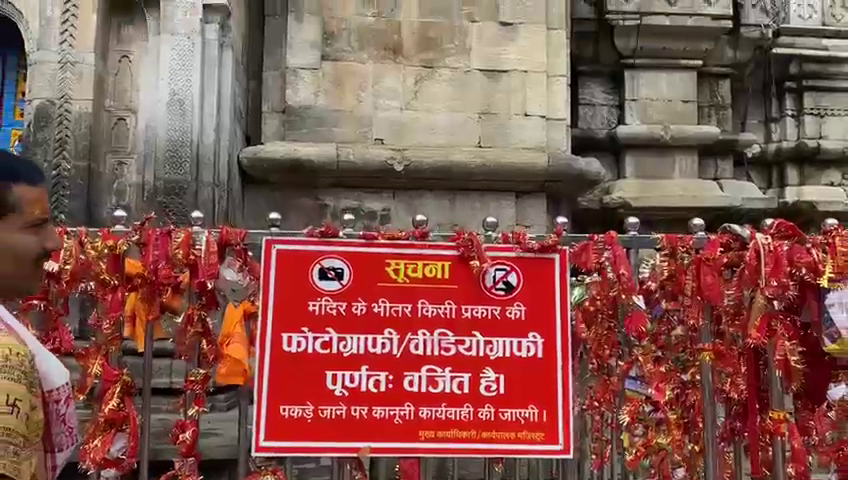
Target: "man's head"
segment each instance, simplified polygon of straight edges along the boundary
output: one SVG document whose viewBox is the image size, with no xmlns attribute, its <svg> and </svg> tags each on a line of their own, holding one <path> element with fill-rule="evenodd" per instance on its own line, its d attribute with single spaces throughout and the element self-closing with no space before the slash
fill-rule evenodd
<svg viewBox="0 0 848 480">
<path fill-rule="evenodd" d="M 59 240 L 49 219 L 49 207 L 44 175 L 40 167 L 30 160 L 0 149 L 0 300 L 20 299 L 25 296 L 37 293 L 43 274 L 43 265 L 53 251 L 60 247 Z"/>
</svg>

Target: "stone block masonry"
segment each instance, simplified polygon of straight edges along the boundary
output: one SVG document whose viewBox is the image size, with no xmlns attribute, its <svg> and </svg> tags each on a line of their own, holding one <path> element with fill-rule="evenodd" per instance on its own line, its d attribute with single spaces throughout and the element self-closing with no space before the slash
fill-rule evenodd
<svg viewBox="0 0 848 480">
<path fill-rule="evenodd" d="M 288 30 L 279 27 L 281 11 L 266 12 L 262 131 L 263 145 L 244 150 L 239 160 L 246 173 L 254 179 L 301 186 L 372 188 L 432 188 L 446 193 L 448 188 L 518 191 L 553 191 L 573 197 L 600 182 L 606 173 L 598 161 L 570 155 L 570 58 L 567 8 L 563 0 L 289 0 L 287 12 Z"/>
<path fill-rule="evenodd" d="M 288 24 L 286 42 L 276 39 L 282 29 L 266 27 L 266 50 L 285 44 L 285 76 L 279 77 L 277 60 L 267 61 L 263 99 L 264 122 L 263 140 L 374 144 L 399 147 L 504 148 L 568 151 L 570 69 L 566 11 L 553 0 L 395 0 L 319 1 L 290 0 L 287 16 Z"/>
</svg>

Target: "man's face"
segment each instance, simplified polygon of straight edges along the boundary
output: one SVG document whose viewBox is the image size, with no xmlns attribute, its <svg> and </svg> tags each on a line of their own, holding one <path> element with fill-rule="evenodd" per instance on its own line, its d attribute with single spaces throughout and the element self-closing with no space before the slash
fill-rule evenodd
<svg viewBox="0 0 848 480">
<path fill-rule="evenodd" d="M 14 185 L 11 192 L 15 212 L 0 219 L 0 299 L 9 300 L 19 299 L 37 293 L 43 276 L 43 266 L 52 252 L 60 248 L 59 240 L 54 229 L 49 220 L 49 208 L 46 188 L 21 185 Z"/>
</svg>

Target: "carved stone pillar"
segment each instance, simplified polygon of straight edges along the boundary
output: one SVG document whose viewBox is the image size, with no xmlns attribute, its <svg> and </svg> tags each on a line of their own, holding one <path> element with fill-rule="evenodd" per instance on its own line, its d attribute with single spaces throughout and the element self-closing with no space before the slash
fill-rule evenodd
<svg viewBox="0 0 848 480">
<path fill-rule="evenodd" d="M 230 7 L 227 0 L 205 0 L 203 11 L 203 50 L 202 67 L 203 71 L 201 87 L 202 92 L 200 144 L 198 155 L 198 181 L 197 202 L 203 207 L 208 219 L 215 224 L 229 221 L 228 204 L 231 172 L 228 167 L 231 156 L 235 154 L 231 145 L 233 138 L 230 133 L 235 127 L 235 115 L 233 103 L 233 56 L 230 23 Z"/>
<path fill-rule="evenodd" d="M 770 7 L 749 1 L 742 5 L 743 28 L 748 24 L 751 31 L 761 30 L 760 24 L 767 19 L 779 34 L 771 41 L 768 56 L 763 59 L 762 91 L 748 100 L 748 105 L 761 104 L 763 128 L 759 133 L 761 148 L 757 149 L 751 159 L 753 164 L 771 169 L 768 194 L 776 196 L 782 206 L 799 204 L 817 211 L 830 213 L 848 211 L 848 169 L 844 161 L 848 146 L 848 57 L 844 53 L 848 47 L 848 41 L 837 27 L 848 27 L 848 4 L 840 0 L 789 0 Z"/>
<path fill-rule="evenodd" d="M 198 174 L 197 154 L 199 145 L 201 109 L 202 7 L 200 0 L 161 0 L 159 84 L 159 107 L 157 151 L 154 186 L 157 209 L 171 221 L 188 224 L 189 214 L 197 205 L 197 186 L 196 181 Z"/>
<path fill-rule="evenodd" d="M 724 35 L 705 61 L 705 65 L 698 71 L 698 124 L 718 127 L 719 141 L 700 147 L 699 174 L 700 179 L 716 181 L 725 193 L 741 199 L 740 209 L 748 211 L 755 215 L 762 215 L 762 210 L 777 207 L 777 199 L 773 196 L 765 195 L 759 186 L 751 181 L 752 177 L 746 174 L 738 175 L 738 166 L 747 166 L 746 157 L 758 142 L 757 135 L 740 128 L 735 119 L 734 96 L 745 96 L 745 89 L 734 89 L 733 80 L 744 75 L 753 53 L 751 39 L 739 37 L 734 33 Z M 751 79 L 743 78 L 748 86 Z"/>
<path fill-rule="evenodd" d="M 91 167 L 90 222 L 94 225 L 110 225 L 112 210 L 122 207 L 135 217 L 142 214 L 143 178 L 146 146 L 144 140 L 146 110 L 143 106 L 156 89 L 151 79 L 156 79 L 154 64 L 148 58 L 151 53 L 148 47 L 149 33 L 155 24 L 149 10 L 141 3 L 135 2 L 104 1 L 100 25 L 100 38 L 97 50 L 97 73 L 94 90 L 93 122 L 90 159 Z"/>
<path fill-rule="evenodd" d="M 55 100 L 52 123 L 52 143 L 49 156 L 44 158 L 45 170 L 49 178 L 51 212 L 56 220 L 70 224 L 81 224 L 87 222 L 91 114 L 92 110 L 94 70 L 94 48 L 99 2 L 95 0 L 64 0 L 53 3 L 59 11 L 56 33 L 55 53 L 57 58 L 53 96 Z"/>
<path fill-rule="evenodd" d="M 682 3 L 672 0 L 606 0 L 606 19 L 612 25 L 615 44 L 622 58 L 624 110 L 620 123 L 613 132 L 622 148 L 619 157 L 619 179 L 610 183 L 601 199 L 601 206 L 640 211 L 684 211 L 688 209 L 723 208 L 739 206 L 741 198 L 723 192 L 717 182 L 699 178 L 699 150 L 720 140 L 722 130 L 716 125 L 699 123 L 699 68 L 703 66 L 703 60 L 723 33 L 731 29 L 731 2 L 725 0 Z"/>
<path fill-rule="evenodd" d="M 789 37 L 777 40 L 785 46 L 774 49 L 775 62 L 779 67 L 771 87 L 773 95 L 772 108 L 768 111 L 771 136 L 760 160 L 777 161 L 779 166 L 773 177 L 772 194 L 776 195 L 782 204 L 802 203 L 824 212 L 848 211 L 848 200 L 845 190 L 848 185 L 848 168 L 845 164 L 845 156 L 848 151 L 848 59 L 840 59 L 835 51 L 819 51 L 802 48 L 797 44 L 806 39 Z M 830 47 L 841 50 L 848 47 L 848 39 L 831 39 Z"/>
</svg>

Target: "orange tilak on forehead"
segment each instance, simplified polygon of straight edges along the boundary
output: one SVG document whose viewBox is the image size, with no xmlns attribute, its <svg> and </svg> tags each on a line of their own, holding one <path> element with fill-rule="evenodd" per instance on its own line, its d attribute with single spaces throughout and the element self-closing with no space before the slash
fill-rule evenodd
<svg viewBox="0 0 848 480">
<path fill-rule="evenodd" d="M 19 214 L 28 217 L 45 217 L 49 215 L 49 207 L 47 193 L 45 187 L 38 187 L 22 185 L 17 185 L 13 190 L 18 202 Z"/>
</svg>

